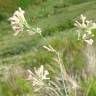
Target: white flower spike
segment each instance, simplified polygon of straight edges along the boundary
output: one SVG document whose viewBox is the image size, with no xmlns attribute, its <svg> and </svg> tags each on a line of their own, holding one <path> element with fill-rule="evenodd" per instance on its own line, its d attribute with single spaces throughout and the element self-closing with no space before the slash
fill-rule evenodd
<svg viewBox="0 0 96 96">
<path fill-rule="evenodd" d="M 44 66 L 42 65 L 41 64 L 40 68 L 36 69 L 38 68 L 34 68 L 34 72 L 30 71 L 32 70 L 27 70 L 29 75 L 28 74 L 28 79 L 26 79 L 32 82 L 32 86 L 35 87 L 39 86 L 39 87 L 44 85 L 44 81 L 45 83 L 47 79 L 48 80 L 51 78 L 47 77 L 49 74 L 50 73 L 46 70 L 44 70 Z"/>
<path fill-rule="evenodd" d="M 29 34 L 30 35 L 35 35 L 37 33 L 41 35 L 41 29 L 37 27 L 38 28 L 31 28 L 27 22 L 24 16 L 25 13 L 19 6 L 18 10 L 15 11 L 12 17 L 9 18 L 9 21 L 11 21 L 11 24 L 12 28 L 15 32 L 14 36 L 19 35 L 17 34 L 23 31 L 24 31 L 25 28 L 25 32 L 26 30 Z"/>
<path fill-rule="evenodd" d="M 24 26 L 25 27 L 29 28 L 29 26 L 24 16 L 24 12 L 25 13 L 21 8 L 17 8 L 19 9 L 15 11 L 12 17 L 9 18 L 9 21 L 11 21 L 11 25 L 13 29 L 15 32 L 14 36 L 15 34 L 15 36 L 19 34 L 18 33 L 24 30 Z"/>
</svg>

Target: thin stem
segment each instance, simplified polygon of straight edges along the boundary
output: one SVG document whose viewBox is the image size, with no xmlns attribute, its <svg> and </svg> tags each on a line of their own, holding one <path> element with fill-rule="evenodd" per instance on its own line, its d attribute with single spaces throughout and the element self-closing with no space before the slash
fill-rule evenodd
<svg viewBox="0 0 96 96">
<path fill-rule="evenodd" d="M 46 38 L 44 37 L 43 36 L 40 32 L 40 35 L 48 45 L 52 47 L 53 50 L 54 49 L 54 53 L 56 54 L 58 59 L 58 63 L 60 66 L 61 73 L 62 77 L 62 80 L 65 92 L 66 96 L 68 96 L 66 86 L 64 80 L 65 80 L 64 77 L 68 78 L 67 77 L 67 73 L 65 69 L 65 68 L 61 62 L 59 51 L 58 53 L 50 44 Z"/>
<path fill-rule="evenodd" d="M 56 51 L 51 45 L 47 39 L 41 34 L 43 33 L 39 33 L 40 35 L 46 43 L 50 46 Z"/>
</svg>

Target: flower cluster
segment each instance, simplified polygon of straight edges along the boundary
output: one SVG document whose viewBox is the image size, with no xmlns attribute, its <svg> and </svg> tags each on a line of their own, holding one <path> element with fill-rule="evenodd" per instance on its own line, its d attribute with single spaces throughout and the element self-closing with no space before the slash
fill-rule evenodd
<svg viewBox="0 0 96 96">
<path fill-rule="evenodd" d="M 24 14 L 25 12 L 20 8 L 14 12 L 13 16 L 9 18 L 9 21 L 11 21 L 11 25 L 13 29 L 15 32 L 14 36 L 15 35 L 16 35 L 20 32 L 24 30 L 25 27 L 29 28 L 29 26 L 24 16 Z"/>
<path fill-rule="evenodd" d="M 80 17 L 80 21 L 76 21 L 74 25 L 78 28 L 77 33 L 78 31 L 78 39 L 80 39 L 84 40 L 87 44 L 92 45 L 94 41 L 93 41 L 92 37 L 93 39 L 94 35 L 92 32 L 93 29 L 96 29 L 96 23 L 95 23 L 91 21 L 92 20 L 88 21 L 85 16 L 81 15 Z"/>
<path fill-rule="evenodd" d="M 15 34 L 15 36 L 19 34 L 18 33 L 23 31 L 24 29 L 30 34 L 28 35 L 33 35 L 37 33 L 41 34 L 41 29 L 37 27 L 38 28 L 31 28 L 27 22 L 24 16 L 24 14 L 25 12 L 20 8 L 14 12 L 13 16 L 9 18 L 9 21 L 11 21 L 11 25 L 13 29 L 15 32 L 14 36 Z"/>
<path fill-rule="evenodd" d="M 50 79 L 51 78 L 47 77 L 49 74 L 50 73 L 46 70 L 44 70 L 44 66 L 42 65 L 41 64 L 40 68 L 36 69 L 37 68 L 34 68 L 34 72 L 30 71 L 32 70 L 27 70 L 29 75 L 28 74 L 28 79 L 26 79 L 32 82 L 32 86 L 35 87 L 41 88 L 39 87 L 44 86 L 46 81 Z M 36 91 L 39 89 L 35 90 Z"/>
</svg>

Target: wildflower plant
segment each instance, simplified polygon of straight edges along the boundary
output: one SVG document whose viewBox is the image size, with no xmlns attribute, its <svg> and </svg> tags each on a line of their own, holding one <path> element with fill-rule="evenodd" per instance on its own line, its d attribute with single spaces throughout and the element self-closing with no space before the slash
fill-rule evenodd
<svg viewBox="0 0 96 96">
<path fill-rule="evenodd" d="M 47 80 L 48 82 L 50 79 L 50 78 L 46 76 L 50 74 L 49 73 L 47 70 L 44 70 L 44 66 L 42 64 L 39 69 L 38 67 L 38 69 L 34 68 L 34 72 L 32 72 L 32 71 L 28 69 L 27 72 L 28 70 L 28 79 L 27 80 L 32 82 L 32 86 L 35 87 L 35 91 L 37 91 L 41 89 L 43 86 L 44 88 L 44 86 Z"/>
<path fill-rule="evenodd" d="M 21 31 L 26 31 L 31 35 L 35 34 L 35 32 L 40 33 L 41 33 L 41 29 L 37 27 L 38 28 L 31 28 L 27 22 L 24 15 L 25 14 L 24 10 L 22 10 L 19 6 L 18 10 L 15 11 L 12 17 L 9 18 L 9 20 L 11 23 L 12 28 L 15 32 L 14 36 L 15 34 L 15 36 L 19 34 L 17 33 L 23 32 Z"/>
<path fill-rule="evenodd" d="M 14 36 L 19 35 L 17 34 L 24 31 L 28 32 L 29 35 L 39 34 L 46 43 L 48 45 L 44 45 L 43 48 L 47 50 L 48 52 L 55 53 L 56 57 L 56 60 L 60 67 L 60 71 L 62 71 L 58 74 L 61 74 L 61 85 L 59 81 L 59 85 L 54 81 L 51 80 L 49 76 L 48 78 L 49 72 L 46 70 L 45 70 L 43 65 L 40 66 L 40 68 L 34 68 L 34 71 L 29 70 L 29 69 L 27 70 L 28 76 L 27 81 L 30 81 L 31 82 L 35 92 L 37 92 L 43 90 L 43 94 L 44 93 L 46 89 L 46 91 L 48 96 L 64 96 L 65 93 L 65 96 L 69 96 L 70 92 L 69 93 L 69 89 L 77 89 L 78 85 L 76 81 L 71 78 L 71 77 L 67 72 L 65 67 L 62 61 L 62 58 L 60 52 L 54 48 L 52 46 L 48 41 L 42 34 L 41 29 L 37 27 L 38 28 L 34 28 L 29 25 L 26 20 L 24 16 L 24 12 L 25 13 L 20 7 L 13 15 L 13 16 L 8 19 L 11 21 L 11 25 L 13 29 L 15 32 Z M 89 36 L 93 36 L 93 35 L 91 32 L 89 35 L 89 30 L 90 32 L 92 28 L 93 30 L 93 25 L 91 25 L 91 22 L 88 21 L 87 22 L 85 17 L 81 16 L 81 18 L 82 22 L 80 23 L 77 21 L 76 20 L 75 26 L 76 26 L 80 29 L 78 35 L 80 39 L 81 36 L 84 41 L 89 40 L 90 40 Z M 86 33 L 83 34 L 83 29 Z M 84 35 L 84 34 L 86 34 L 85 38 Z M 90 28 L 89 27 L 90 24 Z"/>
<path fill-rule="evenodd" d="M 93 39 L 94 35 L 92 31 L 94 30 L 92 29 L 96 29 L 96 23 L 91 20 L 87 20 L 87 18 L 83 15 L 81 15 L 80 18 L 80 20 L 75 22 L 74 24 L 77 28 L 78 38 L 78 40 L 82 40 L 87 43 L 87 44 L 92 45 L 94 41 Z"/>
<path fill-rule="evenodd" d="M 34 70 L 32 71 L 28 69 L 27 72 L 28 72 L 28 76 L 27 80 L 31 82 L 29 83 L 31 83 L 33 87 L 33 91 L 36 93 L 37 91 L 37 93 L 39 92 L 41 93 L 39 94 L 44 94 L 45 95 L 46 93 L 46 96 L 48 95 L 51 96 L 63 96 L 61 92 L 60 93 L 60 89 L 56 83 L 52 81 L 50 77 L 48 76 L 49 74 L 48 70 L 45 70 L 43 65 L 41 65 L 40 68 L 34 68 Z M 43 93 L 40 92 L 42 92 L 43 90 Z"/>
<path fill-rule="evenodd" d="M 86 58 L 86 62 L 87 66 L 86 64 L 86 70 L 87 74 L 91 76 L 95 75 L 96 77 L 95 73 L 96 75 L 96 68 L 95 70 L 96 66 L 96 51 L 93 45 L 94 41 L 95 33 L 94 35 L 93 30 L 96 30 L 96 23 L 91 20 L 87 20 L 85 16 L 81 15 L 80 17 L 80 21 L 76 21 L 74 25 L 77 27 L 78 39 L 81 40 L 82 40 L 87 43 L 87 47 L 86 45 L 84 50 L 83 51 L 83 52 Z"/>
</svg>

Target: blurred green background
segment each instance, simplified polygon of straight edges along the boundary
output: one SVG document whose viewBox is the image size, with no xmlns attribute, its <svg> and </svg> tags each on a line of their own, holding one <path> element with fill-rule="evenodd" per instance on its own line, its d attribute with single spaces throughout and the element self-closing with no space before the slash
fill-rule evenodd
<svg viewBox="0 0 96 96">
<path fill-rule="evenodd" d="M 25 69 L 31 69 L 35 66 L 38 66 L 42 64 L 54 75 L 54 74 L 58 74 L 59 70 L 58 66 L 53 60 L 54 54 L 49 53 L 45 51 L 42 47 L 42 45 L 46 44 L 39 35 L 33 36 L 35 37 L 30 36 L 25 32 L 24 32 L 20 34 L 16 37 L 13 36 L 14 33 L 12 29 L 8 20 L 9 17 L 12 16 L 13 12 L 20 7 L 24 10 L 25 10 L 25 16 L 29 23 L 31 25 L 36 27 L 37 26 L 41 28 L 42 30 L 43 35 L 47 38 L 54 48 L 62 53 L 62 58 L 68 72 L 71 73 L 75 74 L 80 78 L 82 70 L 84 67 L 86 62 L 83 54 L 82 51 L 84 47 L 84 43 L 83 45 L 82 42 L 77 42 L 77 37 L 75 33 L 76 30 L 74 26 L 74 21 L 78 19 L 81 14 L 83 14 L 89 18 L 95 20 L 96 18 L 96 0 L 0 0 L 0 66 L 5 66 L 9 67 L 10 65 L 15 66 L 21 66 Z M 4 81 L 0 80 L 0 96 L 28 96 L 26 95 L 22 95 L 25 91 L 25 93 L 30 92 L 27 90 L 31 88 L 25 84 L 27 83 L 21 79 L 19 79 L 20 81 L 17 80 L 17 82 L 20 90 L 14 88 L 9 86 L 7 81 Z M 86 91 L 86 88 L 90 86 L 90 82 L 94 85 L 90 87 L 94 88 L 89 92 L 88 96 L 96 96 L 96 91 L 95 93 L 96 87 L 96 81 L 94 80 L 89 80 L 89 82 L 81 82 L 86 85 L 82 88 Z M 27 95 L 30 96 L 35 96 L 33 95 Z M 21 81 L 22 82 L 24 83 L 22 85 Z M 10 78 L 9 81 L 11 81 Z M 25 89 L 22 88 L 24 87 Z"/>
</svg>

